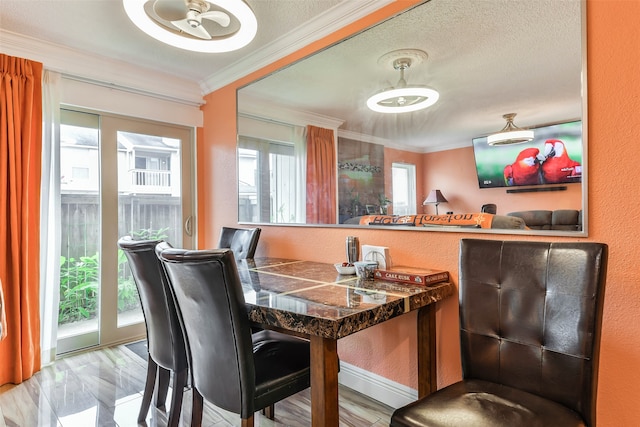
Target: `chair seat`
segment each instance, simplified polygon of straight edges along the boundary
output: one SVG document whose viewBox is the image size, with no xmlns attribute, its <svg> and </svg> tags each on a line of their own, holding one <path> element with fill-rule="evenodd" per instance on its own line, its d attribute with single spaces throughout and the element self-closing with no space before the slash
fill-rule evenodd
<svg viewBox="0 0 640 427">
<path fill-rule="evenodd" d="M 256 390 L 255 395 L 256 407 L 261 408 L 263 401 L 279 401 L 302 389 L 309 387 L 310 371 L 309 365 L 310 353 L 309 341 L 289 335 L 267 330 L 252 334 L 254 360 L 256 377 Z"/>
<path fill-rule="evenodd" d="M 485 427 L 582 427 L 586 425 L 578 413 L 550 400 L 507 386 L 480 380 L 463 380 L 438 391 L 423 399 L 396 410 L 392 417 L 390 427 L 445 427 L 462 426 Z"/>
</svg>

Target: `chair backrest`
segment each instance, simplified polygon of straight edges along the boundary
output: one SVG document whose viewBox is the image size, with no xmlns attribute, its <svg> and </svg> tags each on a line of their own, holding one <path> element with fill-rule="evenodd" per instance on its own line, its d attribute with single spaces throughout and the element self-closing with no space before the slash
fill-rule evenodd
<svg viewBox="0 0 640 427">
<path fill-rule="evenodd" d="M 118 245 L 126 255 L 139 295 L 147 332 L 148 349 L 150 357 L 163 368 L 178 371 L 183 369 L 187 364 L 186 352 L 184 339 L 169 286 L 167 277 L 160 261 L 156 255 L 155 248 L 157 244 L 171 245 L 159 240 L 132 240 L 129 236 L 119 239 Z"/>
<path fill-rule="evenodd" d="M 235 260 L 246 259 L 250 259 L 254 258 L 258 243 L 261 231 L 261 228 L 242 228 L 222 227 L 219 241 L 218 248 L 230 248 L 234 253 Z"/>
<path fill-rule="evenodd" d="M 483 204 L 481 208 L 481 212 L 484 213 L 496 214 L 497 212 L 497 208 L 496 204 Z"/>
<path fill-rule="evenodd" d="M 254 405 L 255 387 L 255 371 L 250 324 L 247 313 L 244 297 L 232 249 L 220 249 L 193 251 L 177 249 L 168 249 L 161 252 L 160 256 L 169 277 L 184 325 L 187 343 L 190 350 L 193 385 L 203 397 L 215 405 L 227 410 L 241 414 L 244 418 L 255 411 Z"/>
<path fill-rule="evenodd" d="M 595 408 L 600 336 L 608 251 L 607 244 L 585 242 L 535 242 L 462 239 L 460 246 L 459 285 L 461 352 L 464 378 L 490 381 L 521 389 L 550 399 L 565 405 L 581 414 L 589 426 L 595 425 Z"/>
</svg>

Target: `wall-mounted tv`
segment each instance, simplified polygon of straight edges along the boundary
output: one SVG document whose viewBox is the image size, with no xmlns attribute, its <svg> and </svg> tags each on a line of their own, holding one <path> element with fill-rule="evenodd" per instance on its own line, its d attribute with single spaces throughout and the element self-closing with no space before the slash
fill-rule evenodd
<svg viewBox="0 0 640 427">
<path fill-rule="evenodd" d="M 486 188 L 545 185 L 572 183 L 580 183 L 582 176 L 582 125 L 580 120 L 564 123 L 542 126 L 534 128 L 534 140 L 525 143 L 506 145 L 488 145 L 486 137 L 473 138 L 473 145 L 477 175 L 480 188 Z"/>
</svg>

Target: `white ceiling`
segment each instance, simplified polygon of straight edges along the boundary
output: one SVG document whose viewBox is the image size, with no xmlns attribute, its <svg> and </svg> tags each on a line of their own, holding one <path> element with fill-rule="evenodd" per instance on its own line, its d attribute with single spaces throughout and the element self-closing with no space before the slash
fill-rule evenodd
<svg viewBox="0 0 640 427">
<path fill-rule="evenodd" d="M 149 71 L 154 77 L 166 75 L 197 84 L 201 95 L 210 92 L 315 40 L 356 19 L 388 3 L 387 0 L 246 0 L 258 19 L 258 31 L 254 40 L 247 46 L 235 52 L 212 54 L 191 52 L 165 45 L 143 33 L 126 16 L 121 0 L 1 0 L 0 5 L 0 50 L 5 53 L 24 52 L 30 53 L 30 59 L 41 60 L 48 68 L 97 80 L 104 78 L 98 74 L 106 67 L 116 81 L 120 70 L 131 64 Z M 143 85 L 146 79 L 141 76 L 138 83 Z M 92 69 L 90 63 L 94 63 L 96 69 Z M 56 53 L 48 56 L 46 51 Z"/>
<path fill-rule="evenodd" d="M 473 138 L 500 130 L 505 124 L 502 114 L 516 112 L 515 125 L 530 127 L 580 118 L 582 106 L 581 93 L 582 72 L 580 2 L 565 0 L 431 0 L 341 43 L 242 89 L 239 97 L 241 109 L 263 102 L 272 110 L 274 105 L 288 105 L 292 110 L 312 112 L 345 121 L 339 129 L 362 135 L 372 135 L 381 143 L 424 152 L 469 146 Z M 388 64 L 380 65 L 377 60 L 389 51 L 416 47 L 428 53 L 428 60 L 407 70 L 405 77 L 409 84 L 427 85 L 440 91 L 440 99 L 435 105 L 424 110 L 402 114 L 382 114 L 369 111 L 365 103 L 368 97 L 380 90 L 397 84 L 400 74 Z"/>
<path fill-rule="evenodd" d="M 252 91 L 253 96 L 284 103 L 296 109 L 337 118 L 344 121 L 343 129 L 379 137 L 416 150 L 428 151 L 439 145 L 470 144 L 470 136 L 481 135 L 503 127 L 502 113 L 517 112 L 516 125 L 529 126 L 581 117 L 580 39 L 573 36 L 580 24 L 579 2 L 575 0 L 432 0 L 412 11 L 379 26 L 257 84 Z M 238 51 L 218 54 L 193 53 L 164 45 L 143 33 L 129 21 L 119 0 L 1 0 L 0 5 L 0 51 L 40 60 L 52 69 L 88 79 L 118 82 L 197 103 L 203 95 L 229 83 L 387 4 L 392 0 L 246 0 L 258 18 L 258 34 L 252 43 Z M 430 85 L 440 91 L 440 101 L 428 110 L 404 115 L 372 115 L 363 107 L 365 99 L 378 89 L 395 84 L 399 76 L 396 71 L 378 65 L 377 60 L 383 53 L 402 48 L 418 48 L 429 52 L 428 61 L 407 71 L 407 82 Z"/>
</svg>

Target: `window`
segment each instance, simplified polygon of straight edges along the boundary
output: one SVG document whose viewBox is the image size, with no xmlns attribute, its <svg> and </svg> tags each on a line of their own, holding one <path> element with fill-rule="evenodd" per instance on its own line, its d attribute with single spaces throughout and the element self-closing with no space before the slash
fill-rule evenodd
<svg viewBox="0 0 640 427">
<path fill-rule="evenodd" d="M 416 204 L 416 170 L 415 165 L 411 164 L 397 163 L 392 163 L 392 178 L 393 198 L 392 203 L 394 215 L 411 215 L 417 213 Z"/>
<path fill-rule="evenodd" d="M 240 136 L 238 154 L 239 192 L 239 222 L 295 223 L 304 221 L 298 214 L 301 201 L 297 194 L 301 184 L 297 178 L 294 144 Z"/>
<path fill-rule="evenodd" d="M 89 168 L 81 167 L 73 167 L 71 169 L 72 173 L 71 173 L 73 181 L 74 180 L 88 180 L 89 178 Z"/>
</svg>

